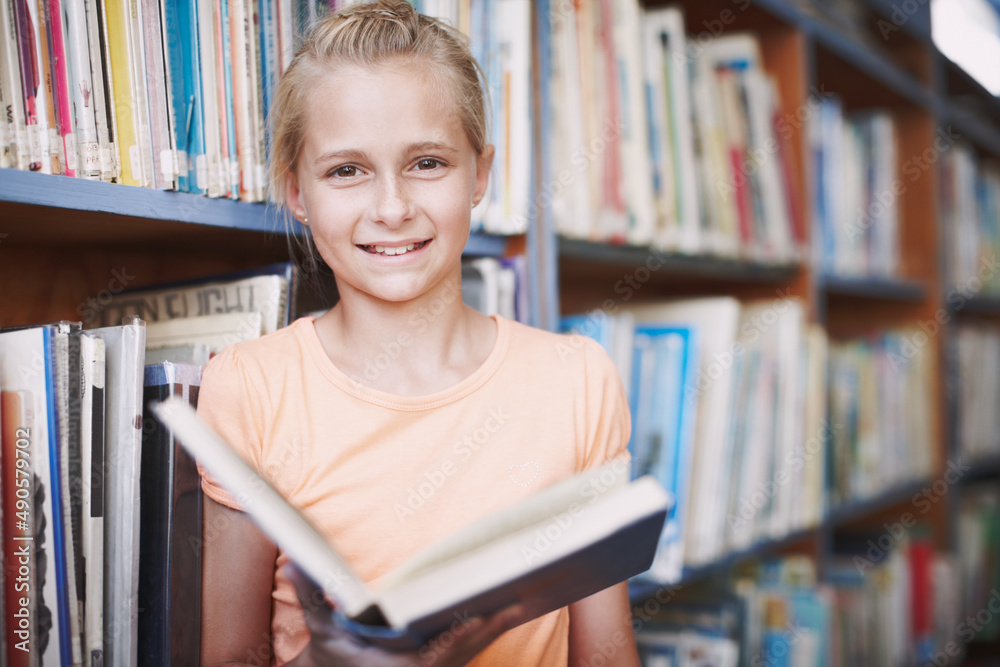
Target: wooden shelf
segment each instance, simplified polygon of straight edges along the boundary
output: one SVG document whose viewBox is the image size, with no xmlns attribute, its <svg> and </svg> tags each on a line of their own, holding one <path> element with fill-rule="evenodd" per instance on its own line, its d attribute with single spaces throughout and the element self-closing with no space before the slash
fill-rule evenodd
<svg viewBox="0 0 1000 667">
<path fill-rule="evenodd" d="M 920 302 L 926 298 L 926 290 L 923 284 L 916 281 L 885 278 L 851 278 L 832 276 L 824 276 L 819 279 L 819 288 L 829 295 L 878 300 L 909 302 Z"/>
<path fill-rule="evenodd" d="M 623 245 L 614 245 L 560 237 L 558 243 L 558 253 L 560 258 L 624 267 L 640 267 L 651 257 L 663 262 L 656 271 L 666 274 L 693 276 L 729 281 L 744 281 L 760 283 L 780 283 L 790 281 L 802 268 L 800 264 L 766 264 L 700 255 L 684 255 L 676 253 L 662 252 L 646 247 Z"/>
<path fill-rule="evenodd" d="M 860 518 L 870 515 L 907 503 L 915 495 L 932 483 L 932 479 L 921 479 L 913 481 L 905 482 L 883 491 L 869 498 L 848 502 L 829 510 L 826 521 L 836 528 L 853 522 Z"/>
</svg>

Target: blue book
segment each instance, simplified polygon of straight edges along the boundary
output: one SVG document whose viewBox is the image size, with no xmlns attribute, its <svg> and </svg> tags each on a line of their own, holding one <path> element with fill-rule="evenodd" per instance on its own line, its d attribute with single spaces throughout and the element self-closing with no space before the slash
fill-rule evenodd
<svg viewBox="0 0 1000 667">
<path fill-rule="evenodd" d="M 169 92 L 174 121 L 172 128 L 175 135 L 175 144 L 180 155 L 181 166 L 178 178 L 178 190 L 203 195 L 204 189 L 197 180 L 196 164 L 205 151 L 202 129 L 203 115 L 202 111 L 197 16 L 195 0 L 177 0 L 163 3 L 164 18 L 166 33 L 166 57 L 169 74 Z"/>
<path fill-rule="evenodd" d="M 672 504 L 661 537 L 658 554 L 650 573 L 653 578 L 672 582 L 680 577 L 683 560 L 683 543 L 698 404 L 697 392 L 693 391 L 698 371 L 697 335 L 694 327 L 641 324 L 636 326 L 632 400 L 634 430 L 630 450 L 640 460 L 634 474 L 654 474 L 668 493 Z"/>
<path fill-rule="evenodd" d="M 224 0 L 219 3 L 222 40 L 223 66 L 225 101 L 225 109 L 221 112 L 225 114 L 226 124 L 226 136 L 225 141 L 228 148 L 226 162 L 224 166 L 226 173 L 226 182 L 230 198 L 239 199 L 239 187 L 240 179 L 238 171 L 238 151 L 235 132 L 235 120 L 232 69 L 232 57 L 230 23 L 230 19 L 228 11 L 228 3 Z M 245 53 L 240 55 L 245 58 Z"/>
</svg>

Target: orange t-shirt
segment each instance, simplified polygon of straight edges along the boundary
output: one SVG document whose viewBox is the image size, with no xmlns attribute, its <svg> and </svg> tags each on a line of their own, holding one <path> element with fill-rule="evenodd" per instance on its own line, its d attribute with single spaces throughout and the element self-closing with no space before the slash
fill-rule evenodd
<svg viewBox="0 0 1000 667">
<path fill-rule="evenodd" d="M 421 549 L 477 519 L 509 505 L 562 478 L 625 454 L 631 422 L 620 378 L 604 350 L 590 339 L 557 335 L 496 317 L 497 336 L 494 348 L 479 369 L 450 389 L 419 397 L 396 396 L 365 387 L 338 370 L 323 350 L 311 318 L 302 318 L 276 333 L 227 348 L 205 367 L 199 399 L 198 412 L 283 494 L 312 520 L 366 583 L 379 579 Z M 564 608 L 508 631 L 469 664 L 476 666 L 566 666 L 568 658 L 569 611 Z M 272 633 L 276 662 L 280 665 L 297 655 L 308 642 L 308 634 L 292 583 L 281 573 L 287 557 L 279 551 L 273 587 Z M 384 352 L 364 365 L 372 374 L 406 351 L 406 338 L 383 344 Z M 203 491 L 217 502 L 240 509 L 233 496 L 203 477 Z"/>
</svg>

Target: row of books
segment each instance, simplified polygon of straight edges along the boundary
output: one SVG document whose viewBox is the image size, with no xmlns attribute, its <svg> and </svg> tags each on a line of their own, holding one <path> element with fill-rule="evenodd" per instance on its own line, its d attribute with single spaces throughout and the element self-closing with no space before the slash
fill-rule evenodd
<svg viewBox="0 0 1000 667">
<path fill-rule="evenodd" d="M 160 423 L 145 411 L 149 402 L 176 394 L 195 406 L 203 365 L 226 345 L 262 336 L 288 324 L 295 316 L 297 271 L 288 263 L 224 275 L 121 291 L 94 313 L 88 330 L 69 322 L 0 331 L 0 388 L 2 392 L 0 476 L 3 582 L 0 647 L 4 665 L 63 664 L 197 664 L 200 624 L 201 493 L 197 469 Z M 466 293 L 478 295 L 479 305 L 513 318 L 524 311 L 523 261 L 480 259 L 467 262 Z"/>
<path fill-rule="evenodd" d="M 869 110 L 844 113 L 842 102 L 835 96 L 829 95 L 814 100 L 818 107 L 809 122 L 809 145 L 813 165 L 812 208 L 815 225 L 813 240 L 815 264 L 826 275 L 858 277 L 872 276 L 895 277 L 900 271 L 899 226 L 899 200 L 907 187 L 897 174 L 897 144 L 893 116 L 886 110 Z"/>
<path fill-rule="evenodd" d="M 936 551 L 927 539 L 903 534 L 873 560 L 861 549 L 836 558 L 827 570 L 824 581 L 818 580 L 812 559 L 802 556 L 792 556 L 756 563 L 735 576 L 730 584 L 707 593 L 699 591 L 666 605 L 639 627 L 637 639 L 644 667 L 691 665 L 722 667 L 765 665 L 788 667 L 891 667 L 914 664 L 954 664 L 964 648 L 955 632 L 963 627 L 956 590 L 958 571 L 954 557 Z"/>
<path fill-rule="evenodd" d="M 0 105 L 5 111 L 0 127 L 0 166 L 257 202 L 267 200 L 268 117 L 278 82 L 307 30 L 324 14 L 357 0 L 225 0 L 216 3 L 188 0 L 14 0 L 0 5 Z M 526 0 L 456 0 L 444 2 L 424 1 L 417 8 L 447 18 L 474 37 L 472 43 L 492 93 L 493 144 L 497 147 L 493 188 L 473 216 L 478 226 L 495 233 L 525 232 L 531 172 L 522 166 L 530 164 L 530 3 Z"/>
<path fill-rule="evenodd" d="M 1000 455 L 1000 328 L 983 324 L 962 323 L 956 329 L 954 342 L 957 376 L 956 398 L 957 450 L 963 458 L 970 460 L 992 455 Z"/>
<path fill-rule="evenodd" d="M 295 271 L 286 263 L 252 271 L 162 287 L 123 291 L 103 306 L 89 330 L 69 321 L 0 331 L 0 388 L 2 392 L 0 478 L 3 524 L 3 606 L 4 665 L 75 664 L 196 664 L 198 657 L 201 514 L 200 487 L 196 468 L 145 410 L 146 403 L 174 394 L 196 404 L 202 365 L 226 344 L 254 338 L 288 323 L 294 314 Z"/>
<path fill-rule="evenodd" d="M 968 144 L 958 142 L 942 156 L 941 191 L 942 228 L 948 251 L 947 280 L 952 286 L 967 294 L 1000 295 L 1000 271 L 997 266 L 1000 261 L 1000 161 L 979 156 Z"/>
<path fill-rule="evenodd" d="M 676 582 L 686 569 L 708 564 L 723 556 L 818 525 L 831 510 L 929 477 L 935 466 L 931 391 L 934 384 L 933 352 L 916 330 L 887 331 L 876 337 L 829 342 L 821 328 L 807 325 L 802 302 L 792 297 L 743 303 L 728 297 L 713 297 L 622 307 L 615 313 L 597 311 L 563 318 L 562 329 L 598 339 L 616 362 L 628 391 L 632 417 L 631 451 L 634 476 L 654 473 L 676 501 L 665 528 L 656 562 L 647 576 L 659 582 Z"/>
<path fill-rule="evenodd" d="M 1000 606 L 1000 486 L 993 482 L 973 486 L 963 491 L 958 514 L 957 543 L 959 547 L 961 582 L 960 590 L 962 619 L 975 619 L 960 629 L 960 639 L 966 642 L 972 641 L 995 642 L 1000 639 L 1000 613 L 982 614 L 983 610 L 993 611 Z"/>
<path fill-rule="evenodd" d="M 545 167 L 537 205 L 550 202 L 557 231 L 565 236 L 656 247 L 691 254 L 709 254 L 782 264 L 798 260 L 805 235 L 801 205 L 796 199 L 788 142 L 794 130 L 783 114 L 776 84 L 765 69 L 758 41 L 754 34 L 729 33 L 693 43 L 685 35 L 683 10 L 677 7 L 642 8 L 636 0 L 612 2 L 587 0 L 559 4 L 542 36 L 543 47 L 551 57 L 541 75 L 544 95 L 551 107 L 544 137 Z"/>
<path fill-rule="evenodd" d="M 936 427 L 933 390 L 936 376 L 934 366 L 935 352 L 926 335 L 920 328 L 887 331 L 874 337 L 831 343 L 829 359 L 830 419 L 833 424 L 829 463 L 830 499 L 833 506 L 863 500 L 882 492 L 907 483 L 928 478 L 935 469 L 935 439 Z"/>
<path fill-rule="evenodd" d="M 791 297 L 743 304 L 726 296 L 633 306 L 614 314 L 599 311 L 563 319 L 564 329 L 597 338 L 617 362 L 629 395 L 633 425 L 630 447 L 634 475 L 655 474 L 675 500 L 650 577 L 663 583 L 679 580 L 686 568 L 710 563 L 727 553 L 819 524 L 824 514 L 823 480 L 830 428 L 825 419 L 825 337 L 820 329 L 807 326 L 801 301 Z"/>
</svg>

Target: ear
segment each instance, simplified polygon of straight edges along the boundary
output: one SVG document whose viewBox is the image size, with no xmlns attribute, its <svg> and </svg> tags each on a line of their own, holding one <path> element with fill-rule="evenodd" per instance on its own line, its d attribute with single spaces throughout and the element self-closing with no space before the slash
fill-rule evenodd
<svg viewBox="0 0 1000 667">
<path fill-rule="evenodd" d="M 285 205 L 295 218 L 304 224 L 309 224 L 306 222 L 307 216 L 306 209 L 302 200 L 302 195 L 297 174 L 295 170 L 289 170 L 285 182 Z"/>
<path fill-rule="evenodd" d="M 486 146 L 482 154 L 477 157 L 476 174 L 476 185 L 472 202 L 475 207 L 482 199 L 486 192 L 489 180 L 489 177 L 495 153 L 495 146 L 491 144 Z"/>
</svg>

